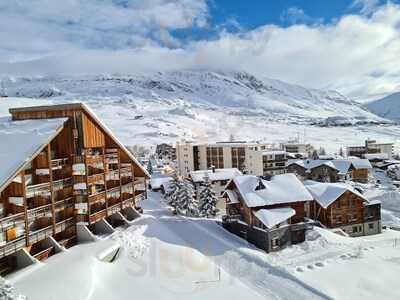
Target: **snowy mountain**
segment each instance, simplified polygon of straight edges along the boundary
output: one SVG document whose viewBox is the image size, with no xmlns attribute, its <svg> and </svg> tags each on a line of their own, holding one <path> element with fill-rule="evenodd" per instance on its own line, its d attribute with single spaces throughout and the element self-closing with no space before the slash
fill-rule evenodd
<svg viewBox="0 0 400 300">
<path fill-rule="evenodd" d="M 400 121 L 400 92 L 395 93 L 380 99 L 371 102 L 366 105 L 369 110 L 374 113 L 384 118 L 386 118 L 395 121 Z"/>
<path fill-rule="evenodd" d="M 212 140 L 225 139 L 231 134 L 244 139 L 265 138 L 271 129 L 276 135 L 274 125 L 281 129 L 279 137 L 285 139 L 298 135 L 299 126 L 307 126 L 311 124 L 330 125 L 355 125 L 386 122 L 385 120 L 368 111 L 364 107 L 335 91 L 326 91 L 310 89 L 276 80 L 257 77 L 245 72 L 227 71 L 211 72 L 199 71 L 181 71 L 146 75 L 59 77 L 3 78 L 0 83 L 0 93 L 9 97 L 0 107 L 0 114 L 6 114 L 9 106 L 44 104 L 77 101 L 86 102 L 116 131 L 122 140 L 128 144 L 139 143 L 153 144 L 161 140 L 174 142 L 181 137 Z M 281 131 L 285 125 L 290 127 L 285 132 Z"/>
</svg>

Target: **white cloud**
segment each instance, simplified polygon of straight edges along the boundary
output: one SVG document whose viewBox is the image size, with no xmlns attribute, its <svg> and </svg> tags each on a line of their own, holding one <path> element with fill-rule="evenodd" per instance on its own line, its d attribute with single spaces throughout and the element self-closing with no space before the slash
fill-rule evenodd
<svg viewBox="0 0 400 300">
<path fill-rule="evenodd" d="M 55 15 L 47 18 L 35 9 L 27 14 L 26 20 L 22 20 L 23 13 L 19 11 L 19 24 L 8 25 L 8 30 L 0 30 L 0 37 L 3 41 L 0 47 L 0 57 L 12 57 L 20 62 L 0 64 L 0 74 L 32 74 L 128 73 L 164 71 L 187 68 L 243 69 L 256 74 L 312 87 L 337 89 L 351 96 L 365 96 L 370 94 L 390 92 L 400 88 L 400 6 L 392 3 L 377 7 L 373 13 L 360 15 L 348 15 L 328 24 L 297 24 L 287 27 L 268 25 L 249 31 L 242 30 L 238 33 L 229 33 L 223 30 L 217 39 L 182 43 L 171 35 L 171 29 L 207 26 L 207 7 L 205 3 L 197 0 L 175 1 L 158 0 L 144 1 L 123 1 L 142 12 L 139 17 L 136 12 L 125 12 L 110 1 L 103 1 L 110 11 L 107 20 L 99 22 L 105 17 L 101 14 L 82 21 L 83 16 L 89 15 L 89 8 L 84 9 L 74 17 L 78 25 L 66 28 L 63 23 L 68 22 L 68 18 L 57 16 L 63 13 L 53 8 L 50 0 L 46 16 Z M 12 22 L 12 15 L 2 13 L 5 4 L 0 4 L 0 25 Z M 30 56 L 39 58 L 28 62 L 19 60 Z M 66 5 L 63 11 L 68 12 L 76 7 Z M 88 41 L 93 45 L 110 44 L 105 47 L 87 45 Z M 54 19 L 53 27 L 48 26 L 49 19 Z M 166 17 L 166 12 L 179 9 Z M 67 3 L 75 3 L 75 0 L 63 0 Z M 154 12 L 164 11 L 164 16 Z M 162 30 L 157 26 L 164 23 Z"/>
<path fill-rule="evenodd" d="M 320 24 L 324 21 L 323 18 L 313 18 L 309 16 L 305 13 L 303 9 L 296 7 L 290 7 L 282 13 L 280 17 L 281 21 L 285 23 L 292 24 L 300 24 L 300 23 L 304 24 L 308 24 L 315 25 Z"/>
<path fill-rule="evenodd" d="M 351 6 L 351 8 L 359 8 L 361 13 L 365 15 L 369 15 L 376 11 L 378 9 L 380 1 L 378 0 L 354 0 Z"/>
</svg>

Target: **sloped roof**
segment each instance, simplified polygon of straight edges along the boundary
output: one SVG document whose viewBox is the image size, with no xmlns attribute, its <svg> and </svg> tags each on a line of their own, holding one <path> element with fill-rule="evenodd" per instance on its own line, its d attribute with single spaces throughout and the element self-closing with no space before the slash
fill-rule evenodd
<svg viewBox="0 0 400 300">
<path fill-rule="evenodd" d="M 90 116 L 101 128 L 121 149 L 136 165 L 145 177 L 150 178 L 150 174 L 147 171 L 134 156 L 113 133 L 87 105 L 83 103 L 70 103 L 54 105 L 42 106 L 23 107 L 19 108 L 12 108 L 8 110 L 12 114 L 16 112 L 23 112 L 46 111 L 69 110 L 82 110 Z"/>
<path fill-rule="evenodd" d="M 314 160 L 310 159 L 304 160 L 291 160 L 288 165 L 296 164 L 302 167 L 307 170 L 310 170 L 314 168 L 318 167 L 322 165 L 326 165 L 332 167 L 332 166 L 339 171 L 339 174 L 347 174 L 352 166 L 356 169 L 373 169 L 368 159 L 362 159 L 356 158 L 358 159 L 345 159 L 323 160 Z"/>
<path fill-rule="evenodd" d="M 216 181 L 229 180 L 241 175 L 243 174 L 236 168 L 226 168 L 224 169 L 215 169 L 215 173 L 211 170 L 205 170 L 191 171 L 190 174 L 191 177 L 194 182 L 203 182 L 205 177 L 208 176 L 210 181 Z"/>
<path fill-rule="evenodd" d="M 327 208 L 329 206 L 334 202 L 347 191 L 349 191 L 367 202 L 369 201 L 361 194 L 351 186 L 347 184 L 343 183 L 323 183 L 312 181 L 305 181 L 304 184 L 307 189 L 313 197 L 323 208 Z"/>
<path fill-rule="evenodd" d="M 257 211 L 254 213 L 257 218 L 268 228 L 270 229 L 279 224 L 286 221 L 296 214 L 295 210 L 291 208 L 287 207 L 283 208 L 269 209 L 261 209 Z"/>
<path fill-rule="evenodd" d="M 263 180 L 253 175 L 245 175 L 236 177 L 232 180 L 237 187 L 243 199 L 248 207 L 256 207 L 279 204 L 307 201 L 313 200 L 313 198 L 304 186 L 297 178 L 294 174 L 283 174 L 279 175 L 273 176 L 270 181 Z M 260 182 L 265 188 L 257 190 L 256 189 Z"/>
<path fill-rule="evenodd" d="M 2 191 L 12 180 L 31 160 L 34 157 L 41 152 L 44 148 L 63 128 L 64 124 L 69 118 L 40 119 L 19 121 L 13 121 L 8 117 L 5 118 L 0 118 L 0 191 Z"/>
<path fill-rule="evenodd" d="M 239 203 L 238 197 L 235 191 L 230 190 L 228 189 L 223 193 L 227 195 L 229 199 L 229 203 L 231 204 L 235 204 Z"/>
</svg>

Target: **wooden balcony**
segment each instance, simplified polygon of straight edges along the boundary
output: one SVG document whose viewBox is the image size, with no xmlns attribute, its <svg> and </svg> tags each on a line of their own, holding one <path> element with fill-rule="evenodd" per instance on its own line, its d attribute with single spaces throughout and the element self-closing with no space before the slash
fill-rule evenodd
<svg viewBox="0 0 400 300">
<path fill-rule="evenodd" d="M 52 247 L 47 248 L 35 254 L 32 254 L 34 255 L 32 256 L 40 261 L 42 261 L 48 258 L 51 254 L 51 253 L 54 249 L 53 245 Z"/>
<path fill-rule="evenodd" d="M 100 182 L 104 182 L 104 173 L 100 173 L 92 175 L 91 175 L 87 177 L 87 181 L 88 185 L 96 184 L 96 183 Z"/>
<path fill-rule="evenodd" d="M 28 219 L 32 219 L 41 217 L 45 217 L 49 215 L 47 214 L 52 214 L 51 209 L 52 204 L 47 204 L 45 205 L 30 209 L 27 212 L 27 217 Z"/>
<path fill-rule="evenodd" d="M 44 239 L 53 235 L 53 226 L 51 225 L 46 227 L 29 233 L 29 242 L 32 244 L 40 241 Z"/>
<path fill-rule="evenodd" d="M 72 235 L 72 236 L 65 238 L 57 242 L 60 244 L 60 245 L 66 248 L 69 248 L 75 245 L 77 241 L 75 240 L 77 240 L 76 235 Z"/>
<path fill-rule="evenodd" d="M 26 187 L 26 194 L 27 198 L 34 197 L 32 196 L 43 194 L 49 195 L 50 193 L 50 184 L 49 182 L 45 182 L 45 183 L 36 184 L 34 185 L 30 185 Z"/>
<path fill-rule="evenodd" d="M 112 193 L 119 192 L 120 190 L 120 186 L 118 185 L 119 186 L 115 186 L 111 188 L 109 188 L 107 189 L 107 193 Z"/>
<path fill-rule="evenodd" d="M 87 155 L 86 158 L 86 164 L 89 165 L 102 164 L 103 162 L 103 156 L 101 155 Z"/>
<path fill-rule="evenodd" d="M 130 199 L 123 200 L 122 203 L 122 207 L 125 208 L 131 206 L 135 207 L 133 206 L 135 206 L 135 202 L 133 198 L 128 198 Z"/>
<path fill-rule="evenodd" d="M 69 158 L 62 158 L 58 159 L 55 159 L 51 160 L 51 166 L 53 170 L 61 169 L 67 165 L 68 165 L 69 161 Z"/>
<path fill-rule="evenodd" d="M 24 214 L 23 212 L 16 214 L 3 218 L 0 219 L 0 232 L 3 232 L 11 228 L 13 228 L 25 223 Z"/>
<path fill-rule="evenodd" d="M 74 218 L 75 217 L 71 217 L 65 220 L 59 221 L 61 222 L 56 223 L 55 232 L 56 234 L 64 231 L 68 228 L 75 225 Z"/>
<path fill-rule="evenodd" d="M 107 210 L 105 209 L 102 210 L 97 212 L 90 215 L 89 217 L 89 221 L 91 224 L 96 222 L 106 217 L 107 217 Z"/>
<path fill-rule="evenodd" d="M 120 211 L 121 209 L 121 205 L 122 204 L 119 203 L 115 204 L 107 208 L 107 210 L 108 216 L 109 216 Z"/>
<path fill-rule="evenodd" d="M 18 251 L 26 246 L 25 236 L 22 236 L 12 241 L 6 242 L 8 243 L 1 247 L 0 248 L 0 258 L 7 256 L 14 253 Z"/>
<path fill-rule="evenodd" d="M 99 201 L 105 201 L 106 199 L 106 195 L 105 191 L 104 191 L 88 196 L 88 203 L 91 204 L 95 203 Z"/>
</svg>

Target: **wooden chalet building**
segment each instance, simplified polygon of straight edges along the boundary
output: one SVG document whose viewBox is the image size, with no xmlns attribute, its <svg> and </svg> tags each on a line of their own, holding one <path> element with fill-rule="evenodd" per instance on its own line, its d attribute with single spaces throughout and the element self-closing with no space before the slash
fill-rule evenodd
<svg viewBox="0 0 400 300">
<path fill-rule="evenodd" d="M 379 201 L 369 201 L 361 194 L 350 186 L 342 183 L 323 183 L 308 181 L 304 183 L 314 200 L 311 211 L 312 218 L 319 221 L 320 223 L 329 228 L 337 228 L 342 230 L 350 236 L 358 236 L 376 234 L 381 232 L 381 214 L 380 212 L 381 206 Z"/>
<path fill-rule="evenodd" d="M 76 103 L 63 105 L 43 106 L 10 109 L 11 118 L 0 118 L 0 200 L 0 274 L 4 275 L 17 268 L 27 256 L 42 260 L 64 248 L 74 246 L 79 240 L 79 226 L 87 227 L 94 231 L 97 223 L 107 221 L 114 222 L 113 216 L 119 213 L 120 218 L 131 216 L 139 207 L 138 199 L 145 196 L 147 191 L 139 191 L 138 186 L 146 187 L 146 180 L 149 176 L 133 156 L 85 104 Z M 25 258 L 21 258 L 21 250 Z"/>
<path fill-rule="evenodd" d="M 288 173 L 294 173 L 302 180 L 310 180 L 322 182 L 338 182 L 347 180 L 351 180 L 357 182 L 368 183 L 372 166 L 367 159 L 343 159 L 321 160 L 322 159 L 314 160 L 308 159 L 306 160 L 291 160 L 288 164 Z"/>
<path fill-rule="evenodd" d="M 230 231 L 246 239 L 260 248 L 266 250 L 267 252 L 276 251 L 288 245 L 303 242 L 305 239 L 305 232 L 308 226 L 304 219 L 310 216 L 310 204 L 313 199 L 311 195 L 294 174 L 283 174 L 274 176 L 268 181 L 255 176 L 249 175 L 240 176 L 236 177 L 228 183 L 225 193 L 226 203 L 226 215 L 223 219 L 223 225 Z"/>
</svg>

